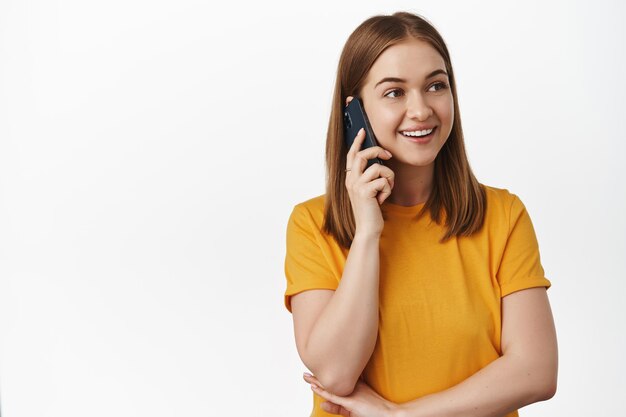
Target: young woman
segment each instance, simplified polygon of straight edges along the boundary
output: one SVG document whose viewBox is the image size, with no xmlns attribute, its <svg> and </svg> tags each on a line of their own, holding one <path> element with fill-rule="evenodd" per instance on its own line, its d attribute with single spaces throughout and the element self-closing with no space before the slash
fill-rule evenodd
<svg viewBox="0 0 626 417">
<path fill-rule="evenodd" d="M 392 416 L 518 416 L 517 408 L 553 397 L 557 383 L 557 340 L 547 293 L 551 284 L 544 274 L 532 222 L 521 200 L 509 191 L 480 184 L 471 171 L 465 150 L 451 57 L 441 36 L 425 18 L 401 11 L 390 16 L 375 16 L 362 23 L 349 37 L 340 58 L 326 145 L 327 193 L 295 205 L 287 226 L 285 306 L 293 315 L 296 346 L 301 359 L 312 374 L 303 376 L 315 392 L 312 416 L 338 414 L 365 417 Z M 360 150 L 365 133 L 360 132 L 349 150 L 344 143 L 343 108 L 357 96 L 362 101 L 379 146 Z M 367 160 L 377 157 L 384 161 L 366 168 Z"/>
</svg>

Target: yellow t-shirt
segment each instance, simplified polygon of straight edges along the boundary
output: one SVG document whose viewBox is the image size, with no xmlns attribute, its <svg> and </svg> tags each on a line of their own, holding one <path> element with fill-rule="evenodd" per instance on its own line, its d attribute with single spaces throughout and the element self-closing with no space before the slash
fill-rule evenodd
<svg viewBox="0 0 626 417">
<path fill-rule="evenodd" d="M 537 241 L 531 220 L 521 200 L 507 190 L 486 186 L 487 208 L 484 227 L 470 237 L 453 238 L 444 243 L 438 243 L 446 228 L 435 223 L 428 214 L 418 220 L 414 217 L 425 204 L 407 207 L 384 202 L 381 207 L 385 223 L 380 239 L 380 255 L 379 328 L 376 346 L 363 374 L 367 383 L 382 396 L 395 403 L 402 403 L 449 388 L 461 382 L 501 356 L 501 298 L 515 291 L 533 287 L 551 287 L 541 265 Z M 285 272 L 287 283 L 284 299 L 286 308 L 291 312 L 290 297 L 307 289 L 337 289 L 348 253 L 329 235 L 322 232 L 325 194 L 295 205 L 288 222 L 286 240 Z M 323 399 L 314 393 L 314 406 L 311 416 L 332 416 L 319 408 Z M 506 416 L 518 416 L 516 410 Z"/>
</svg>

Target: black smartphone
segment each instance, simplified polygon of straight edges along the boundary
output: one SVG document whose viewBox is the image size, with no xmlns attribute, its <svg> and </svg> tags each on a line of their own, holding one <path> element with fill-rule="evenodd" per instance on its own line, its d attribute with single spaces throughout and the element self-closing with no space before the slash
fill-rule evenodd
<svg viewBox="0 0 626 417">
<path fill-rule="evenodd" d="M 372 129 L 364 109 L 362 101 L 359 97 L 354 97 L 344 109 L 344 137 L 348 150 L 351 147 L 360 129 L 364 128 L 366 136 L 365 137 L 360 150 L 375 146 L 378 146 Z M 377 163 L 384 165 L 382 160 L 377 157 L 367 161 L 367 165 L 364 170 L 370 167 L 372 164 Z"/>
</svg>

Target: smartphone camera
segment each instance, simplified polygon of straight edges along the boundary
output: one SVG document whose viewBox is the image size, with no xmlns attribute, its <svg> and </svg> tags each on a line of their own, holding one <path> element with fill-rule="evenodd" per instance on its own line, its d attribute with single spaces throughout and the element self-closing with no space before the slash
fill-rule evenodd
<svg viewBox="0 0 626 417">
<path fill-rule="evenodd" d="M 344 112 L 344 122 L 347 128 L 350 129 L 352 126 L 352 122 L 350 116 L 348 112 Z"/>
</svg>

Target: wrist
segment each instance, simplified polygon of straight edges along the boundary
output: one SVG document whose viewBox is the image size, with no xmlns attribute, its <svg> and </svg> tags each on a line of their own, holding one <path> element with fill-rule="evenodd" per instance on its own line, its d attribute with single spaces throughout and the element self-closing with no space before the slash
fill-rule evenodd
<svg viewBox="0 0 626 417">
<path fill-rule="evenodd" d="M 390 403 L 389 406 L 389 410 L 388 417 L 408 417 L 405 409 L 402 404 Z"/>
<path fill-rule="evenodd" d="M 355 241 L 379 241 L 380 239 L 381 234 L 380 232 L 360 231 L 357 230 L 353 239 L 353 243 Z"/>
</svg>

